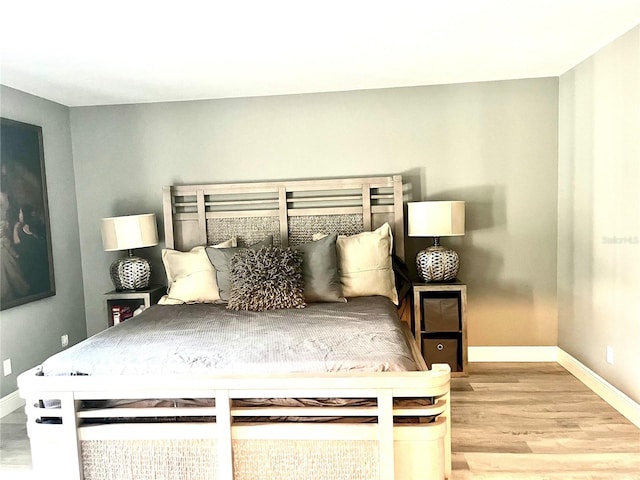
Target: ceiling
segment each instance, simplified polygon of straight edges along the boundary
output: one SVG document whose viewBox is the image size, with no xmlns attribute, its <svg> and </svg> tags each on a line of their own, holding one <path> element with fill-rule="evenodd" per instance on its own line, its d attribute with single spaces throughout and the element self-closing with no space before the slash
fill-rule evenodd
<svg viewBox="0 0 640 480">
<path fill-rule="evenodd" d="M 0 0 L 0 83 L 69 106 L 154 102 L 290 94 L 559 76 L 640 23 L 640 0 L 298 0 L 158 1 Z"/>
</svg>

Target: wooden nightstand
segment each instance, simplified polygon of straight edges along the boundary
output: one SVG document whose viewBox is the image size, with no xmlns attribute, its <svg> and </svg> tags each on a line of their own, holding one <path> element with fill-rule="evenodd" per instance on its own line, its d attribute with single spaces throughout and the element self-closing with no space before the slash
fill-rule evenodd
<svg viewBox="0 0 640 480">
<path fill-rule="evenodd" d="M 150 286 L 149 289 L 134 291 L 118 291 L 114 290 L 105 294 L 107 307 L 108 325 L 112 326 L 120 321 L 119 315 L 121 311 L 128 309 L 131 313 L 141 306 L 147 308 L 157 303 L 162 296 L 166 293 L 166 287 L 158 285 L 156 286 Z"/>
<path fill-rule="evenodd" d="M 467 336 L 466 327 L 466 305 L 467 301 L 466 284 L 457 281 L 449 283 L 413 283 L 413 329 L 416 341 L 428 366 L 434 363 L 447 363 L 451 366 L 452 376 L 468 376 Z"/>
</svg>

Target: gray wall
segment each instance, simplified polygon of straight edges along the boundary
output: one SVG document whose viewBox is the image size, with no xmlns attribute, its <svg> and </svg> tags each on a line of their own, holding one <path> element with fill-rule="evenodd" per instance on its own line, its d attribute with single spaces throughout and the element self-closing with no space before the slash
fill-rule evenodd
<svg viewBox="0 0 640 480">
<path fill-rule="evenodd" d="M 640 402 L 640 125 L 640 27 L 637 27 L 561 77 L 560 84 L 558 290 L 559 306 L 559 346 L 636 401 Z M 607 345 L 614 349 L 614 365 L 608 364 L 606 360 Z"/>
<path fill-rule="evenodd" d="M 557 345 L 556 285 L 558 78 L 332 93 L 173 103 L 71 108 L 71 124 L 87 314 L 87 327 L 90 335 L 107 327 L 106 310 L 103 294 L 112 288 L 107 269 L 118 254 L 102 252 L 99 225 L 100 217 L 147 212 L 161 213 L 161 188 L 167 184 L 351 176 L 402 173 L 412 185 L 412 200 L 451 199 L 467 201 L 467 236 L 443 241 L 461 253 L 460 277 L 469 284 L 469 340 L 471 345 Z M 153 260 L 157 281 L 163 278 L 159 247 L 137 252 Z M 417 250 L 431 243 L 430 239 L 408 239 L 408 258 L 412 260 Z"/>
<path fill-rule="evenodd" d="M 2 360 L 12 358 L 13 374 L 5 377 L 0 375 L 0 397 L 4 397 L 17 389 L 16 380 L 18 374 L 39 363 L 47 357 L 61 350 L 60 337 L 65 333 L 69 335 L 70 345 L 86 338 L 85 313 L 75 190 L 75 182 L 71 149 L 69 109 L 64 106 L 5 87 L 0 86 L 0 112 L 2 117 L 36 125 L 42 126 L 46 175 L 55 276 L 56 292 L 54 296 L 0 312 L 0 347 Z"/>
</svg>

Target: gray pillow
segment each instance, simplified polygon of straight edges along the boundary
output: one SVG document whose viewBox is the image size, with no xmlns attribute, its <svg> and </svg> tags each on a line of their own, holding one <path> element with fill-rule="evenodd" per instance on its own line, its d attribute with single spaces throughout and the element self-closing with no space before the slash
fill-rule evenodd
<svg viewBox="0 0 640 480">
<path fill-rule="evenodd" d="M 304 294 L 306 302 L 345 302 L 346 300 L 342 295 L 342 288 L 337 266 L 336 242 L 338 234 L 334 233 L 319 240 L 292 247 L 293 249 L 301 252 L 303 256 L 302 273 L 304 284 Z"/>
<path fill-rule="evenodd" d="M 216 278 L 219 290 L 220 299 L 224 301 L 228 301 L 231 288 L 230 273 L 230 259 L 237 253 L 248 248 L 255 250 L 267 246 L 271 246 L 273 242 L 273 235 L 268 235 L 263 240 L 248 247 L 236 247 L 222 248 L 206 247 L 206 252 L 210 260 L 216 271 Z"/>
<path fill-rule="evenodd" d="M 259 311 L 294 308 L 302 308 L 306 306 L 303 293 L 302 270 L 302 254 L 289 248 L 285 249 L 277 247 L 263 247 L 258 250 L 242 249 L 233 256 L 230 262 L 230 278 L 232 286 L 227 306 L 229 310 L 244 310 Z"/>
</svg>

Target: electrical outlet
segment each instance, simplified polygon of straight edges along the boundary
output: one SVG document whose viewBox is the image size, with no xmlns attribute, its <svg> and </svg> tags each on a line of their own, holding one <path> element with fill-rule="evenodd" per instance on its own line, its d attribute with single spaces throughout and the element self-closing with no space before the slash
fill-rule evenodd
<svg viewBox="0 0 640 480">
<path fill-rule="evenodd" d="M 68 346 L 69 341 L 68 336 L 68 334 L 65 334 L 61 336 L 61 345 L 63 348 Z"/>
<path fill-rule="evenodd" d="M 12 372 L 12 370 L 11 359 L 9 358 L 3 361 L 3 370 L 4 376 L 7 376 L 11 374 Z"/>
<path fill-rule="evenodd" d="M 606 349 L 606 362 L 612 365 L 614 364 L 614 351 L 613 347 L 609 346 L 607 346 Z"/>
</svg>

